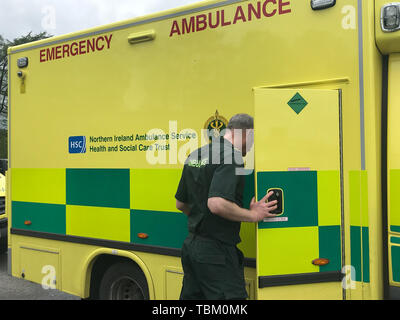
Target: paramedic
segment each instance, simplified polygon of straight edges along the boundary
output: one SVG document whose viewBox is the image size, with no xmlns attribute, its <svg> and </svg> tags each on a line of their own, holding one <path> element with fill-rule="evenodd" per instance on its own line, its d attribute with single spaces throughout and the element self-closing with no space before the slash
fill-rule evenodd
<svg viewBox="0 0 400 320">
<path fill-rule="evenodd" d="M 249 210 L 243 208 L 243 196 L 245 180 L 243 157 L 249 152 L 253 145 L 253 133 L 254 121 L 252 117 L 246 114 L 237 114 L 230 120 L 226 131 L 223 137 L 213 138 L 211 143 L 191 153 L 185 163 L 181 178 L 175 198 L 177 208 L 188 216 L 188 226 L 189 236 L 185 239 L 182 249 L 182 265 L 184 273 L 183 285 L 180 298 L 184 300 L 225 299 L 247 299 L 247 293 L 245 289 L 244 270 L 244 257 L 242 253 L 236 246 L 241 240 L 239 235 L 241 222 L 256 222 L 261 221 L 265 218 L 275 216 L 269 213 L 277 208 L 276 201 L 266 203 L 272 192 L 258 202 L 253 198 Z"/>
</svg>

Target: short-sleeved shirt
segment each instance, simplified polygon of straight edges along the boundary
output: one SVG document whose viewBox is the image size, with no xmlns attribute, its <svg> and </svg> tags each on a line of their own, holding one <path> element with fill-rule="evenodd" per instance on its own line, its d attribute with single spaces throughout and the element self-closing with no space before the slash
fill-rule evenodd
<svg viewBox="0 0 400 320">
<path fill-rule="evenodd" d="M 223 218 L 211 212 L 208 207 L 208 199 L 214 197 L 220 197 L 237 204 L 238 206 L 243 207 L 243 196 L 245 181 L 244 175 L 240 173 L 244 166 L 241 152 L 236 149 L 228 140 L 222 138 L 191 153 L 185 163 L 181 179 L 175 196 L 177 200 L 187 204 L 190 208 L 190 214 L 188 218 L 188 232 L 221 241 L 225 243 L 234 245 L 238 244 L 241 240 L 239 235 L 241 223 Z"/>
</svg>

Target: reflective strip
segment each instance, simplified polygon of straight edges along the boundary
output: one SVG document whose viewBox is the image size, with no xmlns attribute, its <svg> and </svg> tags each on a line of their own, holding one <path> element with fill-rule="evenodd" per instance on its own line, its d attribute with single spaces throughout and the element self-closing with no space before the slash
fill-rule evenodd
<svg viewBox="0 0 400 320">
<path fill-rule="evenodd" d="M 65 218 L 65 212 L 66 208 L 65 205 L 55 204 L 35 203 L 12 201 L 12 228 L 20 229 L 24 229 L 32 231 L 45 232 L 57 234 L 65 234 L 66 223 Z M 32 221 L 32 225 L 25 225 L 26 220 Z"/>
<path fill-rule="evenodd" d="M 332 171 L 318 171 L 317 173 L 318 215 L 318 226 L 335 226 L 341 224 L 341 205 L 340 182 L 341 184 L 340 176 L 340 172 L 336 170 Z"/>
<path fill-rule="evenodd" d="M 66 235 L 108 240 L 126 242 L 130 242 L 130 210 L 128 209 L 84 206 L 74 206 L 66 205 Z"/>
<path fill-rule="evenodd" d="M 11 201 L 16 201 L 37 203 L 58 204 L 66 204 L 66 169 L 36 169 L 14 168 L 12 170 L 11 181 L 13 185 Z"/>
<path fill-rule="evenodd" d="M 391 243 L 394 244 L 400 244 L 400 238 L 398 237 L 391 237 L 390 240 Z"/>
<path fill-rule="evenodd" d="M 130 169 L 130 186 L 131 190 L 130 195 L 130 203 L 131 209 L 156 211 L 175 212 L 181 213 L 176 207 L 175 194 L 177 190 L 182 173 L 182 169 Z"/>
<path fill-rule="evenodd" d="M 187 216 L 181 213 L 160 211 L 140 210 L 131 210 L 130 219 L 130 236 L 131 234 L 130 242 L 135 244 L 156 246 L 163 247 L 174 248 L 178 249 L 182 248 L 183 243 L 188 234 L 187 223 Z M 149 238 L 143 239 L 138 237 L 138 233 L 146 233 Z"/>
<path fill-rule="evenodd" d="M 391 246 L 392 265 L 392 277 L 394 282 L 400 282 L 400 247 L 398 246 Z"/>
<path fill-rule="evenodd" d="M 258 271 L 258 276 L 271 276 L 286 275 L 308 273 L 318 273 L 321 269 L 311 263 L 313 259 L 319 258 L 319 230 L 318 226 L 312 227 L 296 227 L 269 229 L 262 232 L 258 231 L 258 255 L 257 259 Z"/>
<path fill-rule="evenodd" d="M 129 169 L 66 169 L 66 203 L 69 205 L 86 206 L 130 209 L 130 184 Z"/>
</svg>

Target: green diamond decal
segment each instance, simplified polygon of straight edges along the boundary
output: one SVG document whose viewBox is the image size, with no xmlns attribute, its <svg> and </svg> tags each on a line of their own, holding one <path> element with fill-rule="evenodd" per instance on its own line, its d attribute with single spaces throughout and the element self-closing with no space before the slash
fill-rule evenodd
<svg viewBox="0 0 400 320">
<path fill-rule="evenodd" d="M 308 103 L 299 93 L 295 93 L 297 94 L 288 102 L 288 105 L 298 114 L 300 114 L 304 108 L 308 105 Z"/>
</svg>

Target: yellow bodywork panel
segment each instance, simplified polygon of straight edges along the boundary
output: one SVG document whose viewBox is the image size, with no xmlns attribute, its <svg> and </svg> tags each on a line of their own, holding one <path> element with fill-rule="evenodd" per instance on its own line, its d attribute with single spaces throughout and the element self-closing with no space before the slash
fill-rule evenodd
<svg viewBox="0 0 400 320">
<path fill-rule="evenodd" d="M 61 274 L 60 265 L 60 261 L 61 257 L 59 249 L 32 245 L 31 243 L 21 243 L 19 252 L 20 256 L 19 262 L 20 266 L 19 270 L 21 275 L 18 275 L 24 279 L 39 283 L 46 289 L 62 289 L 62 280 L 58 278 Z"/>
<path fill-rule="evenodd" d="M 290 89 L 256 89 L 255 94 L 256 115 L 255 124 L 257 132 L 255 138 L 257 171 L 277 171 L 300 168 L 307 168 L 320 171 L 340 169 L 339 140 L 339 92 L 334 90 Z M 295 105 L 303 96 L 305 107 L 298 115 L 288 104 L 293 99 Z"/>
<path fill-rule="evenodd" d="M 337 287 L 337 283 L 317 283 L 312 285 L 296 285 L 273 287 L 259 291 L 258 299 L 261 300 L 325 300 L 342 300 L 342 293 Z"/>
</svg>

